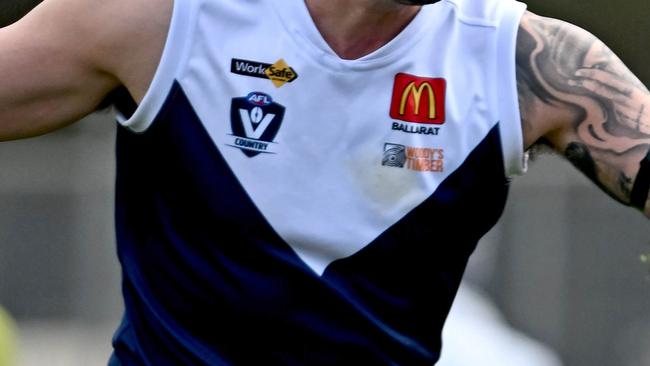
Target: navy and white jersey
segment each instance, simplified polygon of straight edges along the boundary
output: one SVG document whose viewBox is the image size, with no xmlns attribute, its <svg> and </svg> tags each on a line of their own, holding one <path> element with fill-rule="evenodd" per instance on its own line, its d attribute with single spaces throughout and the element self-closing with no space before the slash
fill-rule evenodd
<svg viewBox="0 0 650 366">
<path fill-rule="evenodd" d="M 340 59 L 321 37 L 302 0 L 175 0 L 171 26 L 160 64 L 147 94 L 133 113 L 120 113 L 117 151 L 116 224 L 126 310 L 122 325 L 115 335 L 112 364 L 123 365 L 432 365 L 439 357 L 441 330 L 469 257 L 480 237 L 496 222 L 503 209 L 510 177 L 525 170 L 515 74 L 515 37 L 525 6 L 513 0 L 445 0 L 424 7 L 398 36 L 378 50 L 356 60 Z"/>
</svg>

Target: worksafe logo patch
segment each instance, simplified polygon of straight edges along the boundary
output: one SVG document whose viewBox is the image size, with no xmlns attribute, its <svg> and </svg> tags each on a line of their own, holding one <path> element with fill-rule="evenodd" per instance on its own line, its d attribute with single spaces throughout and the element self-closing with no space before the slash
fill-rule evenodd
<svg viewBox="0 0 650 366">
<path fill-rule="evenodd" d="M 276 144 L 274 140 L 281 126 L 284 117 L 285 107 L 277 103 L 275 103 L 270 95 L 260 92 L 251 92 L 246 97 L 232 98 L 231 113 L 232 143 L 227 145 L 240 149 L 247 156 L 251 158 L 263 153 L 271 154 L 275 153 Z"/>
<path fill-rule="evenodd" d="M 397 144 L 389 143 L 385 143 L 382 164 L 384 166 L 407 169 L 420 172 L 444 172 L 444 153 L 443 149 L 437 148 L 425 148 L 413 147 Z"/>
<path fill-rule="evenodd" d="M 279 60 L 273 64 L 264 63 L 255 61 L 239 59 L 232 59 L 231 64 L 231 72 L 240 75 L 271 80 L 274 85 L 278 88 L 282 87 L 287 83 L 291 83 L 299 77 L 295 70 L 291 67 L 282 59 Z"/>
<path fill-rule="evenodd" d="M 445 114 L 446 80 L 443 78 L 431 78 L 421 77 L 404 73 L 399 73 L 395 77 L 390 112 L 390 117 L 397 120 L 414 123 L 439 125 L 445 123 Z M 418 128 L 406 132 L 430 134 L 437 134 L 437 130 L 431 128 L 427 129 L 422 129 Z"/>
</svg>

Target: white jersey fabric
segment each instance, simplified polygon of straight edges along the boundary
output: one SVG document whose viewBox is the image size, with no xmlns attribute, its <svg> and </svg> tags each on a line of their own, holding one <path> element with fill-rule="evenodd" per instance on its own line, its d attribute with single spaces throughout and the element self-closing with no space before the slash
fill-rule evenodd
<svg viewBox="0 0 650 366">
<path fill-rule="evenodd" d="M 179 82 L 216 145 L 267 220 L 313 270 L 320 274 L 331 261 L 354 254 L 431 195 L 445 178 L 459 167 L 467 156 L 495 125 L 499 124 L 507 176 L 522 173 L 524 160 L 513 56 L 517 24 L 523 8 L 522 4 L 501 0 L 469 0 L 445 1 L 424 8 L 404 31 L 385 46 L 357 60 L 343 60 L 334 53 L 319 33 L 302 1 L 200 1 L 176 0 L 175 14 L 167 46 L 151 89 L 135 115 L 121 123 L 138 132 L 147 130 L 161 108 L 174 81 Z M 405 122 L 408 128 L 435 126 L 437 136 L 392 131 L 393 120 L 389 114 L 395 77 L 401 73 L 446 80 L 445 121 L 439 125 L 424 125 Z M 218 103 L 258 91 L 267 94 L 287 108 L 281 128 L 274 140 L 273 153 L 249 158 L 233 146 L 229 103 Z M 385 143 L 444 151 L 444 167 L 442 172 L 424 173 L 381 166 Z M 254 61 L 270 64 L 282 59 L 299 74 L 297 80 L 278 88 L 269 80 L 230 73 L 233 59 Z"/>
<path fill-rule="evenodd" d="M 266 275 L 290 281 L 283 268 L 301 268 L 302 274 L 354 303 L 354 308 L 392 340 L 421 356 L 381 356 L 388 364 L 402 360 L 436 361 L 440 321 L 413 338 L 408 330 L 421 315 L 417 292 L 442 293 L 426 300 L 442 304 L 435 315 L 443 321 L 468 257 L 478 239 L 498 217 L 502 208 L 502 193 L 478 192 L 486 187 L 506 187 L 509 177 L 525 171 L 515 73 L 515 47 L 518 24 L 526 6 L 512 0 L 446 0 L 424 7 L 399 35 L 379 49 L 354 61 L 339 58 L 322 38 L 302 0 L 175 0 L 172 22 L 162 58 L 149 91 L 132 115 L 119 114 L 118 121 L 127 128 L 118 136 L 118 247 L 124 271 L 127 312 L 124 326 L 116 336 L 116 359 L 139 359 L 142 364 L 163 364 L 176 357 L 187 364 L 251 360 L 200 335 L 186 317 L 206 317 L 200 311 L 190 312 L 180 300 L 201 310 L 204 292 L 229 301 L 255 303 L 263 292 L 265 301 L 285 303 L 285 298 L 312 296 L 311 301 L 329 301 L 324 294 L 265 288 L 248 297 L 256 269 L 269 263 L 262 254 L 278 259 Z M 408 273 L 409 262 L 438 270 L 435 274 L 385 278 L 387 287 L 414 286 L 410 294 L 384 291 L 382 280 L 362 274 L 369 268 Z M 201 233 L 216 227 L 223 237 L 232 236 L 245 253 L 226 255 L 215 235 Z M 410 324 L 403 327 L 381 317 L 397 318 L 415 308 Z M 156 332 L 163 340 L 147 348 L 144 334 Z M 424 284 L 436 275 L 444 279 L 444 290 Z M 343 325 L 326 337 L 346 339 Z M 496 167 L 475 176 L 464 172 L 487 166 Z M 172 353 L 155 360 L 160 343 Z M 230 283 L 212 272 L 229 270 Z M 373 258 L 357 265 L 355 260 L 372 251 Z M 393 304 L 390 311 L 379 310 L 382 301 Z M 391 231 L 405 226 L 403 240 Z M 403 258 L 400 249 L 412 253 L 414 259 Z M 127 343 L 131 357 L 118 350 Z M 375 349 L 391 348 L 380 341 Z M 394 285 L 396 278 L 410 285 Z M 347 268 L 336 273 L 336 263 Z M 248 289 L 237 293 L 238 283 Z M 464 240 L 462 231 L 474 233 Z M 207 286 L 191 291 L 200 282 Z M 305 320 L 304 327 L 318 327 Z M 287 363 L 287 355 L 276 359 Z"/>
</svg>

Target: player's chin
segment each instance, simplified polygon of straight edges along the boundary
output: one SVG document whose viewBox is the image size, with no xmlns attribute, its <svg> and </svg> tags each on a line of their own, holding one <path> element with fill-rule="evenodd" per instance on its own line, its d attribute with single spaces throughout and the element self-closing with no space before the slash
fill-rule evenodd
<svg viewBox="0 0 650 366">
<path fill-rule="evenodd" d="M 393 0 L 396 1 L 398 3 L 405 5 L 421 5 L 432 4 L 437 2 L 440 0 Z"/>
</svg>

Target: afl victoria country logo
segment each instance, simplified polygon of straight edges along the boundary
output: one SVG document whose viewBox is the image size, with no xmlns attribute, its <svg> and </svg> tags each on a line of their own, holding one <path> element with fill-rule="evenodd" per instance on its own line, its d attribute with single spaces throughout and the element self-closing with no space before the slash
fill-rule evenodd
<svg viewBox="0 0 650 366">
<path fill-rule="evenodd" d="M 426 124 L 434 124 L 439 125 L 445 123 L 445 105 L 446 81 L 442 78 L 426 78 L 403 73 L 398 73 L 395 78 L 390 113 L 391 118 L 407 122 Z"/>
<path fill-rule="evenodd" d="M 233 141 L 228 145 L 239 149 L 248 157 L 253 157 L 263 153 L 274 153 L 274 140 L 281 126 L 285 110 L 284 106 L 274 102 L 271 96 L 267 94 L 259 92 L 251 92 L 245 97 L 233 98 L 231 106 L 231 122 Z"/>
</svg>

